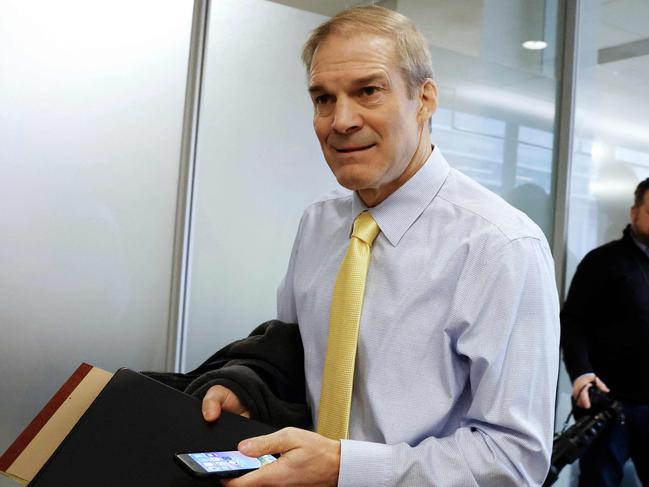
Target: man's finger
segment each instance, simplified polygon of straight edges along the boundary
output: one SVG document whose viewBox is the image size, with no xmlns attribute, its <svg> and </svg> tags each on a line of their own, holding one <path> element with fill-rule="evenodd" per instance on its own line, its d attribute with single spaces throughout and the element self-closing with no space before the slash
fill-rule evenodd
<svg viewBox="0 0 649 487">
<path fill-rule="evenodd" d="M 202 402 L 202 410 L 203 416 L 206 421 L 213 421 L 217 419 L 221 416 L 222 411 L 227 411 L 231 413 L 238 414 L 250 418 L 251 414 L 242 404 L 236 395 L 229 389 L 220 385 L 215 385 L 208 390 Z"/>
<path fill-rule="evenodd" d="M 602 380 L 597 377 L 595 379 L 596 384 L 598 388 L 606 393 L 610 392 L 610 390 Z"/>
<path fill-rule="evenodd" d="M 215 401 L 211 400 L 203 400 L 202 410 L 203 416 L 206 421 L 214 421 L 220 417 L 221 411 L 221 407 L 219 403 Z"/>
<path fill-rule="evenodd" d="M 206 421 L 214 421 L 220 417 L 222 407 L 221 406 L 225 400 L 224 396 L 225 392 L 220 386 L 215 386 L 210 388 L 204 398 L 202 404 L 202 410 L 203 416 Z"/>
<path fill-rule="evenodd" d="M 591 406 L 588 390 L 592 387 L 592 384 L 586 384 L 588 385 L 584 386 L 580 394 L 579 395 L 578 405 L 583 408 L 588 410 Z"/>
</svg>

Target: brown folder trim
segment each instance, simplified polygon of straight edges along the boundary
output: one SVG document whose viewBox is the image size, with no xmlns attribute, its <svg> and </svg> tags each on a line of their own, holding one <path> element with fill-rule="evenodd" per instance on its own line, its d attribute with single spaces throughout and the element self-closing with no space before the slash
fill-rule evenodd
<svg viewBox="0 0 649 487">
<path fill-rule="evenodd" d="M 0 458 L 0 471 L 7 471 L 9 468 L 45 425 L 53 415 L 82 381 L 91 370 L 94 367 L 86 363 L 82 363 L 67 381 L 63 385 L 13 443 Z"/>
</svg>

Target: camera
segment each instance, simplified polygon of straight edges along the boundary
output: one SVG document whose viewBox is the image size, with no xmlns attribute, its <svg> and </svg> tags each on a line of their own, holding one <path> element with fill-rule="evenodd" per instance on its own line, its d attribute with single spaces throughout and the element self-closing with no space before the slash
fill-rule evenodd
<svg viewBox="0 0 649 487">
<path fill-rule="evenodd" d="M 622 403 L 610 397 L 596 387 L 594 381 L 588 391 L 591 404 L 590 409 L 584 409 L 575 405 L 573 399 L 573 412 L 576 422 L 569 428 L 554 436 L 550 470 L 543 485 L 545 487 L 552 485 L 558 478 L 560 471 L 567 465 L 572 463 L 582 455 L 609 424 L 612 420 L 624 424 L 624 415 Z"/>
</svg>

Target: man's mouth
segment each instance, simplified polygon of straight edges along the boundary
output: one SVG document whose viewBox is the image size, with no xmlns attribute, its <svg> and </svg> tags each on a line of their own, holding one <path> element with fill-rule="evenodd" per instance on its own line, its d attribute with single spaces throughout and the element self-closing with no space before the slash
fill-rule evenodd
<svg viewBox="0 0 649 487">
<path fill-rule="evenodd" d="M 375 144 L 371 144 L 366 146 L 343 147 L 334 147 L 335 151 L 339 153 L 351 153 L 363 151 L 371 148 L 375 146 Z"/>
</svg>

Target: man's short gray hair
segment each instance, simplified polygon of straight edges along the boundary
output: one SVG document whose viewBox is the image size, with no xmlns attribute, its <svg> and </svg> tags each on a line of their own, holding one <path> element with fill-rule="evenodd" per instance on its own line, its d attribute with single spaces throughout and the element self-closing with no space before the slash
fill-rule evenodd
<svg viewBox="0 0 649 487">
<path fill-rule="evenodd" d="M 346 35 L 352 35 L 360 32 L 381 35 L 392 38 L 396 41 L 396 48 L 397 62 L 401 69 L 407 85 L 409 97 L 413 98 L 421 85 L 427 78 L 433 78 L 433 71 L 430 53 L 425 39 L 411 20 L 399 13 L 381 6 L 372 5 L 351 8 L 340 12 L 314 30 L 305 44 L 302 53 L 302 59 L 309 75 L 314 54 L 320 44 L 330 35 L 336 33 Z"/>
</svg>

